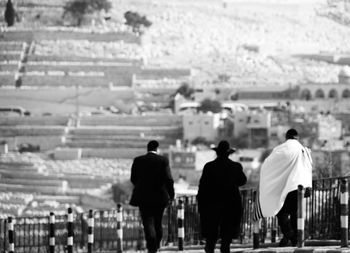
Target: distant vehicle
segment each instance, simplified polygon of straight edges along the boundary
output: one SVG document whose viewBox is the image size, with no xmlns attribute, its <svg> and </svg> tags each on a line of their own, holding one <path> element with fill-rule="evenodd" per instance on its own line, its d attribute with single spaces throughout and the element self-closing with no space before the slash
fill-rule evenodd
<svg viewBox="0 0 350 253">
<path fill-rule="evenodd" d="M 254 104 L 248 105 L 249 110 L 258 110 L 275 111 L 279 111 L 287 108 L 287 105 L 283 103 L 277 102 L 268 102 L 264 103 Z"/>
<path fill-rule="evenodd" d="M 21 107 L 15 106 L 8 106 L 6 107 L 0 107 L 0 116 L 12 116 L 10 115 L 17 116 L 29 116 L 31 115 L 30 112 Z"/>
<path fill-rule="evenodd" d="M 223 102 L 221 105 L 223 109 L 228 111 L 232 113 L 234 112 L 241 111 L 248 111 L 248 106 L 245 104 L 241 103 L 227 102 Z"/>
<path fill-rule="evenodd" d="M 240 103 L 228 102 L 225 102 L 221 103 L 222 110 L 225 110 L 231 112 L 229 113 L 233 113 L 239 111 L 246 111 L 248 110 L 248 106 L 244 104 Z M 199 107 L 200 107 L 200 103 L 198 102 L 194 102 L 194 101 L 192 102 L 186 102 L 181 104 L 179 110 L 180 114 L 182 112 L 186 112 L 190 111 L 193 112 L 197 112 Z"/>
</svg>

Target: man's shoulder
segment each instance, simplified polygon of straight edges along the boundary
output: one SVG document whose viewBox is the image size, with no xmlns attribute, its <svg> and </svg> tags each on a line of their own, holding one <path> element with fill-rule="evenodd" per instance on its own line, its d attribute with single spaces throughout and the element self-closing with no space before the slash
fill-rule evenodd
<svg viewBox="0 0 350 253">
<path fill-rule="evenodd" d="M 140 160 L 143 160 L 146 156 L 147 155 L 141 155 L 136 157 L 135 156 L 134 161 Z"/>
<path fill-rule="evenodd" d="M 141 155 L 134 158 L 134 160 L 162 160 L 166 161 L 168 160 L 167 157 L 157 154 L 153 153 L 146 153 L 148 154 Z"/>
<path fill-rule="evenodd" d="M 230 163 L 234 166 L 242 166 L 242 164 L 241 163 L 236 161 L 230 160 Z"/>
</svg>

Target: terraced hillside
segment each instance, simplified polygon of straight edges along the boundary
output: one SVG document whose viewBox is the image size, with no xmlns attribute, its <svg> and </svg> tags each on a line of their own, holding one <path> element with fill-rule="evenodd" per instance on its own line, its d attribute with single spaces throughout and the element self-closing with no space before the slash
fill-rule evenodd
<svg viewBox="0 0 350 253">
<path fill-rule="evenodd" d="M 68 205 L 81 211 L 83 209 L 87 210 L 95 203 L 84 203 L 83 198 L 89 196 L 90 201 L 94 202 L 94 196 L 104 189 L 108 189 L 112 183 L 121 180 L 127 180 L 130 176 L 130 172 L 131 160 L 121 159 L 98 159 L 94 158 L 72 161 L 61 161 L 49 160 L 43 155 L 39 155 L 28 153 L 21 153 L 12 152 L 0 155 L 0 217 L 3 218 L 8 215 L 15 216 L 30 216 L 47 215 L 53 210 L 58 214 L 65 214 Z M 109 193 L 104 192 L 106 203 L 110 203 L 114 205 L 111 197 L 105 196 Z"/>
<path fill-rule="evenodd" d="M 155 139 L 160 141 L 162 149 L 168 149 L 170 145 L 174 145 L 177 139 L 182 139 L 183 135 L 182 130 L 182 120 L 181 116 L 169 115 L 139 115 L 137 116 L 129 115 L 111 116 L 88 116 L 79 118 L 78 128 L 75 118 L 64 116 L 18 117 L 12 116 L 4 117 L 0 117 L 0 141 L 6 141 L 10 150 L 18 150 L 21 146 L 26 145 L 38 146 L 42 152 L 51 152 L 57 148 L 70 148 L 82 150 L 82 157 L 124 158 L 131 158 L 144 152 L 145 146 L 149 140 Z"/>
</svg>

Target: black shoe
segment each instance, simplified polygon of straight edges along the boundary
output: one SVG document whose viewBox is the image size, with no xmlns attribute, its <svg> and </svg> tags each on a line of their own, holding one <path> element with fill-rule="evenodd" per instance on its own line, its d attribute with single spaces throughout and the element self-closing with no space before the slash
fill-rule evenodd
<svg viewBox="0 0 350 253">
<path fill-rule="evenodd" d="M 214 250 L 216 249 L 209 249 L 209 247 L 205 246 L 204 249 L 205 253 L 214 253 Z"/>
<path fill-rule="evenodd" d="M 292 237 L 291 239 L 291 243 L 293 247 L 296 247 L 297 245 L 297 238 L 296 237 Z"/>
<path fill-rule="evenodd" d="M 289 240 L 288 238 L 284 237 L 283 237 L 279 243 L 279 247 L 284 247 L 288 246 Z"/>
</svg>

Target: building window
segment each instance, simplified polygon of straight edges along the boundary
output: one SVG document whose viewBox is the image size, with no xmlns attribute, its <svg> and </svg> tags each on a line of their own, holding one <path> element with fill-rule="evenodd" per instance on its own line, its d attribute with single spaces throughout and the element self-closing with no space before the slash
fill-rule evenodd
<svg viewBox="0 0 350 253">
<path fill-rule="evenodd" d="M 311 98 L 311 94 L 310 90 L 306 89 L 304 89 L 301 93 L 301 99 L 304 100 L 310 100 Z"/>
<path fill-rule="evenodd" d="M 329 96 L 327 97 L 331 98 L 336 99 L 338 98 L 338 93 L 335 89 L 331 89 L 329 92 Z"/>
<path fill-rule="evenodd" d="M 321 89 L 317 89 L 319 90 L 316 90 L 315 94 L 315 98 L 325 98 L 325 95 L 323 90 Z"/>
<path fill-rule="evenodd" d="M 349 98 L 350 96 L 350 90 L 349 89 L 345 89 L 342 94 L 342 97 L 345 98 Z"/>
</svg>

